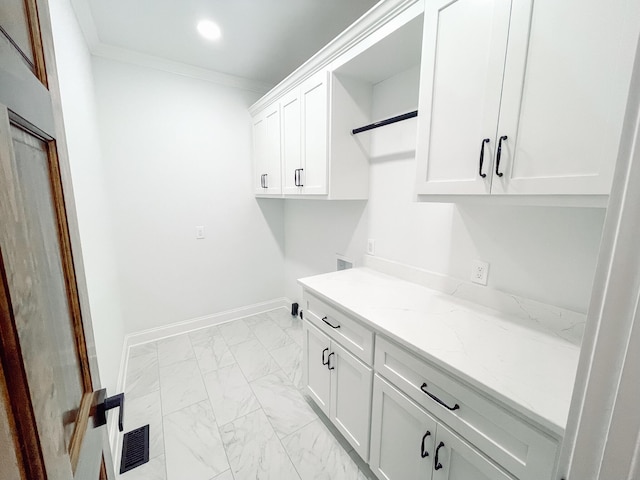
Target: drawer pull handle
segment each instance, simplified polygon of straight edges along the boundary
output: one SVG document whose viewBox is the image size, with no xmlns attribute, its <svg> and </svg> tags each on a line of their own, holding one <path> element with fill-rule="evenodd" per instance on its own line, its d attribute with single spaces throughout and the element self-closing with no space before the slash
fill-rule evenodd
<svg viewBox="0 0 640 480">
<path fill-rule="evenodd" d="M 429 437 L 431 435 L 430 431 L 427 431 L 423 437 L 422 439 L 421 446 L 421 457 L 424 458 L 425 458 L 430 455 L 429 454 L 425 449 L 425 442 L 428 436 Z"/>
<path fill-rule="evenodd" d="M 422 391 L 439 404 L 444 407 L 451 411 L 454 411 L 459 409 L 460 407 L 457 403 L 452 407 L 449 406 L 442 401 L 434 395 L 429 392 L 426 389 L 428 384 L 424 383 L 423 383 L 421 387 L 420 387 Z"/>
<path fill-rule="evenodd" d="M 435 465 L 434 469 L 437 470 L 438 470 L 444 467 L 443 466 L 439 461 L 439 452 L 441 448 L 445 446 L 444 442 L 441 441 L 438 446 L 436 450 L 435 457 Z"/>
<path fill-rule="evenodd" d="M 332 370 L 336 368 L 332 366 L 330 360 L 332 355 L 334 355 L 334 352 L 332 352 L 328 355 L 327 360 L 327 365 L 329 370 Z"/>
<path fill-rule="evenodd" d="M 499 170 L 502 152 L 502 142 L 507 140 L 508 136 L 504 135 L 499 138 L 496 161 L 496 168 L 495 172 L 498 177 L 502 177 L 504 175 Z"/>
<path fill-rule="evenodd" d="M 480 156 L 479 165 L 479 176 L 483 178 L 486 178 L 486 174 L 484 172 L 483 174 L 484 153 L 485 147 L 484 149 L 485 144 L 490 142 L 490 138 L 486 138 L 482 140 Z"/>
<path fill-rule="evenodd" d="M 329 348 L 325 348 L 322 352 L 322 364 L 324 365 L 328 365 L 328 360 L 325 360 L 325 354 L 328 352 Z"/>
<path fill-rule="evenodd" d="M 335 326 L 332 324 L 327 320 L 327 316 L 326 316 L 322 318 L 322 321 L 328 325 L 332 328 L 336 329 L 340 328 L 340 325 Z"/>
</svg>

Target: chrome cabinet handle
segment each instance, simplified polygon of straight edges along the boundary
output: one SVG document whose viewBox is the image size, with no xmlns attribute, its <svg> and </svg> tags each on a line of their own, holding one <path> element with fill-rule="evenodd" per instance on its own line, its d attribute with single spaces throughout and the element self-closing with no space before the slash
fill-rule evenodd
<svg viewBox="0 0 640 480">
<path fill-rule="evenodd" d="M 496 168 L 495 172 L 497 176 L 502 177 L 503 175 L 504 174 L 499 171 L 500 162 L 501 160 L 502 142 L 507 140 L 508 136 L 505 135 L 500 137 L 497 151 L 496 162 Z"/>
<path fill-rule="evenodd" d="M 483 138 L 481 145 L 481 149 L 479 163 L 479 176 L 486 179 L 486 175 L 483 171 L 484 156 L 485 144 L 490 142 L 490 138 L 485 138 L 484 140 Z"/>
<path fill-rule="evenodd" d="M 428 384 L 424 383 L 420 387 L 422 391 L 439 404 L 444 407 L 451 411 L 454 411 L 459 409 L 460 407 L 457 403 L 452 407 L 449 406 L 437 397 L 426 390 Z"/>
<path fill-rule="evenodd" d="M 423 437 L 422 439 L 421 446 L 421 458 L 425 458 L 430 455 L 429 454 L 426 450 L 425 447 L 425 442 L 428 436 L 429 437 L 431 435 L 430 431 L 427 431 Z"/>
</svg>

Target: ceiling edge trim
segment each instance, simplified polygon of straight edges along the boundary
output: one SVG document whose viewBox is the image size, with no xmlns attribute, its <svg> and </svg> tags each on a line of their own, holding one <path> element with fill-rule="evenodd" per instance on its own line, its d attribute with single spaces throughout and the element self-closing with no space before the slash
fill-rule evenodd
<svg viewBox="0 0 640 480">
<path fill-rule="evenodd" d="M 91 51 L 94 56 L 154 69 L 165 72 L 192 78 L 202 80 L 224 86 L 248 91 L 260 94 L 268 92 L 271 85 L 266 83 L 226 74 L 203 68 L 150 55 L 124 48 L 102 43 L 98 43 Z"/>
<path fill-rule="evenodd" d="M 382 0 L 374 6 L 334 39 L 273 88 L 248 109 L 252 115 L 258 112 L 320 70 L 325 67 L 345 52 L 388 22 L 396 16 L 416 4 L 423 2 L 425 0 Z"/>
</svg>

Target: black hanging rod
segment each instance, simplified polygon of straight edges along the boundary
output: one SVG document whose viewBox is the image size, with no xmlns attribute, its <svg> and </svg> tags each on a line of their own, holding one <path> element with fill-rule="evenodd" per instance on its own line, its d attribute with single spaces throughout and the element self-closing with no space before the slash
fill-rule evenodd
<svg viewBox="0 0 640 480">
<path fill-rule="evenodd" d="M 411 118 L 417 117 L 419 111 L 415 110 L 415 111 L 410 112 L 373 123 L 362 127 L 357 128 L 352 130 L 353 135 L 387 125 L 401 121 Z"/>
</svg>

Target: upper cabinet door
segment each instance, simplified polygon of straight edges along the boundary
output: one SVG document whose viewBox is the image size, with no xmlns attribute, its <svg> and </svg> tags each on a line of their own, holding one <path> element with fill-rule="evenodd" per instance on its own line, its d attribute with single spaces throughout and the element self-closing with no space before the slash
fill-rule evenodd
<svg viewBox="0 0 640 480">
<path fill-rule="evenodd" d="M 300 193 L 301 177 L 301 120 L 300 97 L 299 89 L 296 88 L 280 100 L 281 113 L 282 117 L 282 157 L 283 179 L 283 194 L 293 194 Z"/>
<path fill-rule="evenodd" d="M 419 166 L 418 171 L 417 194 L 477 194 L 490 193 L 492 160 L 496 148 L 496 132 L 498 120 L 511 5 L 511 0 L 426 0 L 425 11 L 423 54 L 421 76 L 422 80 L 419 111 L 417 156 Z"/>
<path fill-rule="evenodd" d="M 256 195 L 262 195 L 266 193 L 265 176 L 267 173 L 267 164 L 266 160 L 267 156 L 266 152 L 267 148 L 267 139 L 266 124 L 264 114 L 261 113 L 253 118 L 253 150 L 254 172 L 254 190 Z"/>
<path fill-rule="evenodd" d="M 493 180 L 492 193 L 539 194 L 609 194 L 617 154 L 640 19 L 637 2 L 604 2 L 600 0 L 523 0 L 514 2 L 506 61 L 504 85 L 498 135 L 509 137 L 503 144 L 500 169 L 504 176 Z"/>
<path fill-rule="evenodd" d="M 266 193 L 278 195 L 281 194 L 281 161 L 280 112 L 279 105 L 277 103 L 266 112 L 265 120 L 266 126 L 266 170 L 267 174 L 266 181 Z"/>
<path fill-rule="evenodd" d="M 299 175 L 304 194 L 327 194 L 328 161 L 327 136 L 328 110 L 328 96 L 327 91 L 328 75 L 327 71 L 323 70 L 311 77 L 302 84 L 300 92 L 302 107 L 302 170 Z"/>
</svg>

